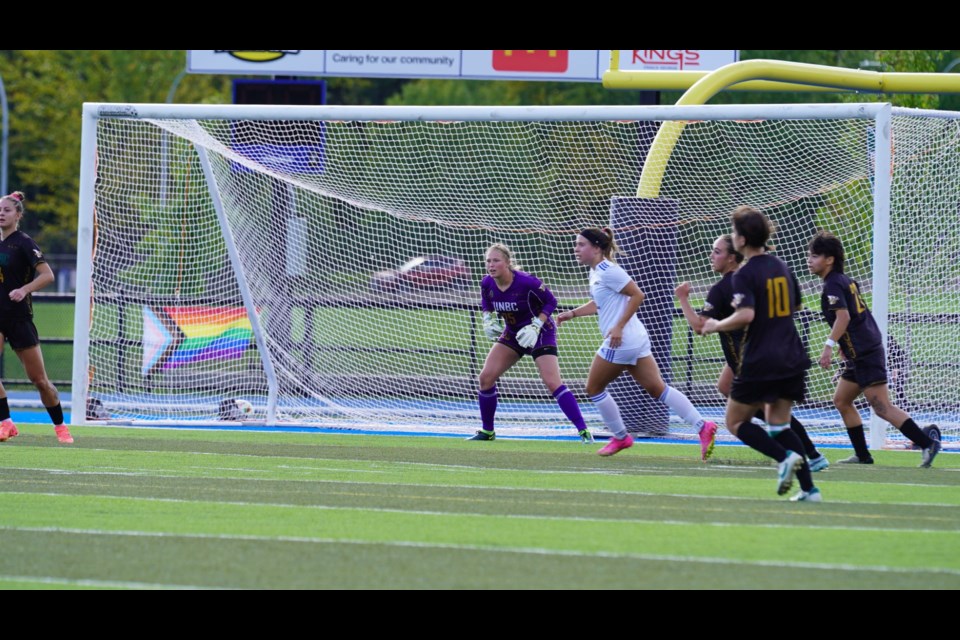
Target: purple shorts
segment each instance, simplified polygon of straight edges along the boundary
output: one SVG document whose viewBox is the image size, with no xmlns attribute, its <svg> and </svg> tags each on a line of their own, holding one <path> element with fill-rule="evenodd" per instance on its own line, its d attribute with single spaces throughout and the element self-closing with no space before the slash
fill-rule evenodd
<svg viewBox="0 0 960 640">
<path fill-rule="evenodd" d="M 545 323 L 534 346 L 530 349 L 524 349 L 516 340 L 515 332 L 508 328 L 503 332 L 497 342 L 506 346 L 513 350 L 522 356 L 529 354 L 535 359 L 543 355 L 557 355 L 557 336 L 555 327 L 552 322 Z"/>
</svg>

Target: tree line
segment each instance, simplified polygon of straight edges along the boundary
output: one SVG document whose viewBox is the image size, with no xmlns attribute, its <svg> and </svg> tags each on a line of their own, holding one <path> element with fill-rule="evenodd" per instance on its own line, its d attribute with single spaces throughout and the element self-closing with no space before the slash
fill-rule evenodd
<svg viewBox="0 0 960 640">
<path fill-rule="evenodd" d="M 28 213 L 22 225 L 25 231 L 34 236 L 48 254 L 75 252 L 80 160 L 81 114 L 83 102 L 165 102 L 185 64 L 185 50 L 0 50 L 0 69 L 9 102 L 9 188 L 26 192 Z M 518 105 L 630 104 L 652 101 L 634 91 L 610 91 L 595 83 L 521 82 L 333 78 L 328 80 L 328 103 L 358 105 L 479 105 L 483 104 Z M 741 60 L 767 58 L 854 68 L 864 66 L 876 70 L 937 72 L 957 62 L 960 51 L 922 50 L 742 50 Z M 188 73 L 176 87 L 174 103 L 230 103 L 232 77 Z M 824 93 L 798 93 L 728 92 L 714 98 L 714 103 L 821 102 L 878 100 L 890 97 Z M 895 96 L 897 104 L 930 108 L 960 109 L 958 96 Z M 653 98 L 661 104 L 672 104 L 681 94 L 665 92 Z"/>
</svg>

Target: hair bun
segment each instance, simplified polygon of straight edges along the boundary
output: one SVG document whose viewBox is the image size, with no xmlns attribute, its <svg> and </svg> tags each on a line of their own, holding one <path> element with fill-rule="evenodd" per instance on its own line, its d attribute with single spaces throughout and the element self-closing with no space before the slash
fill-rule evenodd
<svg viewBox="0 0 960 640">
<path fill-rule="evenodd" d="M 21 192 L 17 191 L 10 193 L 7 197 L 12 198 L 20 202 L 23 202 L 24 198 L 24 194 Z"/>
</svg>

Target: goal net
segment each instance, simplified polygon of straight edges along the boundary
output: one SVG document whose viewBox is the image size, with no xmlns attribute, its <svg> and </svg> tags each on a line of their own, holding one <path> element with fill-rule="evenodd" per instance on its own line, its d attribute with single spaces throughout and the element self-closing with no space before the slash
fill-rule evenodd
<svg viewBox="0 0 960 640">
<path fill-rule="evenodd" d="M 619 259 L 648 296 L 641 310 L 663 375 L 711 418 L 723 418 L 723 400 L 714 387 L 723 362 L 718 340 L 691 335 L 672 297 L 677 282 L 690 281 L 697 308 L 716 277 L 707 258 L 714 238 L 729 231 L 729 213 L 741 203 L 759 207 L 777 223 L 776 251 L 801 278 L 807 306 L 798 324 L 815 360 L 829 331 L 819 316 L 820 281 L 806 271 L 807 241 L 822 227 L 844 239 L 848 274 L 858 281 L 888 338 L 892 394 L 920 423 L 935 422 L 955 440 L 960 417 L 956 378 L 960 364 L 960 117 L 870 105 L 584 108 L 369 108 L 134 105 L 86 105 L 85 112 L 73 419 L 112 422 L 206 423 L 226 420 L 368 429 L 468 433 L 479 426 L 476 396 L 479 373 L 491 344 L 480 329 L 479 288 L 487 246 L 501 241 L 513 249 L 521 268 L 544 280 L 565 310 L 588 301 L 587 272 L 574 261 L 571 247 L 580 228 L 612 225 L 623 252 Z M 503 434 L 575 435 L 527 357 L 500 379 L 497 430 Z M 579 318 L 559 328 L 560 370 L 593 429 L 603 426 L 582 388 L 601 338 L 595 318 Z M 691 437 L 694 432 L 628 379 L 612 388 L 632 430 Z M 820 440 L 843 436 L 832 400 L 834 370 L 809 372 L 809 399 L 796 411 Z M 682 122 L 682 131 L 667 155 L 650 156 L 652 139 L 664 122 Z M 656 197 L 635 198 L 641 172 L 649 162 L 664 168 Z"/>
</svg>

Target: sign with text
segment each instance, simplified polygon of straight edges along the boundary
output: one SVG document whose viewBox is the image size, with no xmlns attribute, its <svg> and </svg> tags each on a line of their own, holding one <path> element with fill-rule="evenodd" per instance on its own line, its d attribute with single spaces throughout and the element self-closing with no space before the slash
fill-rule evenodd
<svg viewBox="0 0 960 640">
<path fill-rule="evenodd" d="M 739 50 L 620 50 L 620 70 L 630 71 L 637 70 L 696 71 L 712 71 L 731 63 L 739 61 Z"/>
<path fill-rule="evenodd" d="M 461 50 L 327 50 L 326 55 L 325 75 L 359 77 L 388 77 L 439 78 L 458 77 L 461 60 Z"/>
<path fill-rule="evenodd" d="M 476 79 L 577 81 L 582 82 L 600 82 L 603 74 L 609 67 L 610 50 L 188 50 L 187 71 L 193 73 L 264 75 Z M 638 70 L 642 69 L 711 71 L 739 59 L 739 50 L 620 50 L 621 70 Z"/>
</svg>

